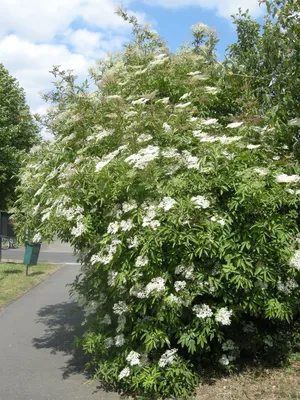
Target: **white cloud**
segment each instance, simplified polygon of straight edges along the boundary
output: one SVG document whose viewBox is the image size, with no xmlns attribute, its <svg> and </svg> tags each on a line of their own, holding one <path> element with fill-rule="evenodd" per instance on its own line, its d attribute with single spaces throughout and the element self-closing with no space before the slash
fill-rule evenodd
<svg viewBox="0 0 300 400">
<path fill-rule="evenodd" d="M 49 1 L 43 0 L 0 0 L 0 15 L 5 16 L 1 21 L 0 32 L 0 38 L 12 32 L 26 39 L 36 42 L 40 42 L 49 41 L 53 39 L 59 34 L 64 32 L 74 20 L 79 19 L 86 23 L 96 27 L 104 29 L 123 30 L 128 28 L 128 24 L 114 13 L 119 3 L 115 0 L 53 0 Z M 128 0 L 122 3 L 128 6 Z M 145 16 L 141 13 L 138 17 L 142 18 Z"/>
<path fill-rule="evenodd" d="M 145 0 L 146 3 L 153 5 L 158 5 L 167 8 L 179 8 L 193 6 L 197 6 L 211 10 L 215 10 L 220 17 L 230 18 L 231 15 L 236 13 L 240 7 L 243 10 L 249 9 L 251 15 L 256 16 L 260 15 L 263 10 L 259 5 L 258 0 Z"/>
<path fill-rule="evenodd" d="M 121 36 L 111 35 L 107 37 L 103 33 L 99 32 L 90 31 L 86 29 L 79 29 L 74 31 L 70 30 L 65 33 L 65 41 L 73 46 L 74 51 L 85 56 L 99 59 L 105 57 L 108 51 L 112 51 L 119 50 L 127 39 L 125 36 Z"/>
<path fill-rule="evenodd" d="M 61 44 L 57 45 L 51 44 L 35 44 L 25 40 L 21 39 L 15 35 L 9 35 L 0 41 L 0 47 L 1 61 L 11 74 L 16 77 L 25 90 L 27 95 L 27 100 L 32 108 L 36 109 L 41 103 L 39 92 L 48 90 L 51 86 L 51 82 L 54 77 L 49 73 L 53 65 L 61 65 L 61 69 L 73 69 L 75 74 L 81 78 L 86 76 L 89 67 L 95 61 L 77 53 L 71 53 L 66 46 Z"/>
</svg>

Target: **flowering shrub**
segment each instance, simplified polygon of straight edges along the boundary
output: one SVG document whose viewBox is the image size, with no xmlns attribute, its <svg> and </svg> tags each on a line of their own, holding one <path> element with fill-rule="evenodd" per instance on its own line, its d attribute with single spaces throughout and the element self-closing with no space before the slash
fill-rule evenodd
<svg viewBox="0 0 300 400">
<path fill-rule="evenodd" d="M 45 122 L 55 135 L 55 140 L 45 143 L 42 149 L 33 149 L 20 177 L 19 198 L 15 211 L 18 231 L 21 235 L 25 230 L 48 239 L 55 234 L 75 247 L 82 264 L 82 273 L 73 286 L 79 296 L 78 300 L 85 310 L 87 330 L 79 342 L 90 356 L 96 376 L 122 389 L 142 393 L 151 398 L 159 397 L 187 398 L 197 383 L 199 367 L 215 363 L 222 368 L 229 368 L 244 353 L 253 354 L 255 348 L 268 353 L 272 352 L 274 326 L 281 321 L 291 321 L 299 306 L 299 287 L 300 253 L 297 236 L 297 216 L 300 173 L 298 165 L 291 162 L 291 154 L 279 143 L 276 129 L 263 125 L 250 125 L 241 121 L 232 100 L 218 110 L 224 91 L 230 96 L 231 87 L 217 86 L 223 67 L 215 61 L 211 47 L 211 30 L 206 43 L 204 26 L 194 30 L 202 35 L 195 48 L 186 48 L 179 54 L 170 54 L 156 33 L 140 25 L 131 17 L 136 41 L 121 54 L 112 56 L 91 73 L 98 87 L 93 91 L 75 85 L 74 77 L 63 72 L 55 71 L 59 79 L 56 88 L 49 96 L 54 105 Z M 270 337 L 259 336 L 262 325 Z"/>
</svg>

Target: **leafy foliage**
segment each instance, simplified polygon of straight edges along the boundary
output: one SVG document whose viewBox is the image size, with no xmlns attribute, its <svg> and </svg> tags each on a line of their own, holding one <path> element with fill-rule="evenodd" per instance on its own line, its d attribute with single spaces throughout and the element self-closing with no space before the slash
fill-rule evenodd
<svg viewBox="0 0 300 400">
<path fill-rule="evenodd" d="M 26 104 L 24 91 L 19 86 L 16 80 L 12 78 L 2 64 L 0 64 L 0 194 L 0 210 L 5 210 L 9 200 L 12 200 L 14 190 L 17 182 L 15 176 L 20 165 L 20 159 L 22 152 L 26 152 L 35 144 L 39 142 L 38 127 L 33 121 L 29 111 L 29 107 Z"/>
<path fill-rule="evenodd" d="M 87 331 L 78 342 L 89 355 L 97 377 L 125 391 L 133 391 L 149 398 L 188 398 L 197 383 L 199 368 L 216 364 L 229 370 L 240 356 L 254 357 L 258 354 L 271 354 L 275 340 L 277 324 L 291 321 L 299 308 L 299 285 L 300 254 L 298 246 L 299 165 L 281 139 L 281 130 L 268 124 L 264 118 L 253 113 L 254 107 L 245 108 L 245 99 L 254 95 L 250 89 L 241 102 L 235 100 L 243 79 L 227 79 L 226 68 L 216 61 L 213 49 L 216 39 L 213 32 L 202 24 L 194 27 L 194 47 L 184 49 L 178 54 L 171 54 L 156 33 L 120 11 L 133 24 L 134 42 L 99 65 L 91 74 L 95 81 L 95 90 L 87 90 L 87 84 L 78 87 L 73 76 L 55 68 L 56 86 L 47 97 L 54 105 L 45 122 L 55 135 L 55 140 L 30 153 L 30 159 L 22 171 L 15 217 L 20 236 L 26 231 L 49 239 L 55 234 L 74 245 L 82 264 L 82 273 L 72 287 L 86 313 Z M 266 344 L 265 332 L 271 332 Z"/>
</svg>

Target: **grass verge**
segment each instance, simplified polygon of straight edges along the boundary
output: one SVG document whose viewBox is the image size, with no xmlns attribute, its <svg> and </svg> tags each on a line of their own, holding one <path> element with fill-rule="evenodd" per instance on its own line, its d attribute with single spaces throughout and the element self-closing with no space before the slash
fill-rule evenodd
<svg viewBox="0 0 300 400">
<path fill-rule="evenodd" d="M 0 308 L 12 300 L 18 297 L 27 291 L 27 290 L 36 285 L 58 269 L 60 265 L 48 264 L 38 264 L 37 266 L 33 266 L 29 267 L 29 276 L 25 276 L 26 267 L 24 264 L 14 263 L 0 263 Z"/>
<path fill-rule="evenodd" d="M 300 400 L 300 354 L 295 354 L 289 367 L 277 369 L 265 369 L 253 368 L 240 374 L 213 380 L 207 383 L 203 383 L 197 390 L 197 400 Z"/>
</svg>

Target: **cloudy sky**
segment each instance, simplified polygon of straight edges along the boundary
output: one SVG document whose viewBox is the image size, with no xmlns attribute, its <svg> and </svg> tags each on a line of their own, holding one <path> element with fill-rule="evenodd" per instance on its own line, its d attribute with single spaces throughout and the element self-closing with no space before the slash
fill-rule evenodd
<svg viewBox="0 0 300 400">
<path fill-rule="evenodd" d="M 257 0 L 121 0 L 37 0 L 0 0 L 0 13 L 1 17 L 0 32 L 0 60 L 13 76 L 17 78 L 26 91 L 28 102 L 34 112 L 41 112 L 46 108 L 39 95 L 51 87 L 51 76 L 49 72 L 53 65 L 61 65 L 63 69 L 73 69 L 80 79 L 86 77 L 88 68 L 98 59 L 105 57 L 107 51 L 119 50 L 128 39 L 129 27 L 115 14 L 115 10 L 118 5 L 122 5 L 128 10 L 138 16 L 139 20 L 150 22 L 163 38 L 167 40 L 173 52 L 185 41 L 190 40 L 190 25 L 200 21 L 214 27 L 218 30 L 221 40 L 218 50 L 221 58 L 227 45 L 235 39 L 234 27 L 231 22 L 230 15 L 236 12 L 239 7 L 250 10 L 253 16 L 259 17 L 262 13 Z"/>
</svg>

